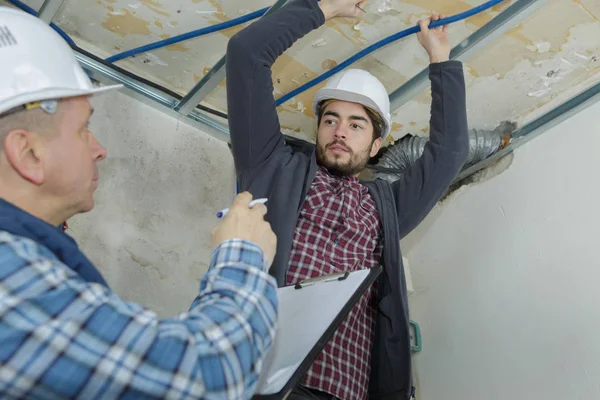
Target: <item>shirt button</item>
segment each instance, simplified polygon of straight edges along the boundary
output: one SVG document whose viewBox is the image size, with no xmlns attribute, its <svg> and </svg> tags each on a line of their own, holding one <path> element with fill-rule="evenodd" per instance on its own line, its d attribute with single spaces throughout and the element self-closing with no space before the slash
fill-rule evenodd
<svg viewBox="0 0 600 400">
<path fill-rule="evenodd" d="M 336 244 L 339 243 L 339 238 L 335 238 L 334 241 Z"/>
</svg>

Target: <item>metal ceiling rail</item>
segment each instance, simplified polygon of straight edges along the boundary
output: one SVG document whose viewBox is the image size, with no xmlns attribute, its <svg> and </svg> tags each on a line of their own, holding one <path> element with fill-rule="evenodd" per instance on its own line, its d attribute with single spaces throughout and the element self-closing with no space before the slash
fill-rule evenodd
<svg viewBox="0 0 600 400">
<path fill-rule="evenodd" d="M 38 17 L 46 23 L 50 24 L 66 0 L 45 0 L 38 13 Z"/>
<path fill-rule="evenodd" d="M 205 99 L 225 78 L 226 68 L 226 58 L 224 55 L 211 69 L 181 100 L 175 105 L 174 109 L 183 115 L 187 115 L 195 109 L 197 105 Z M 277 10 L 286 4 L 287 0 L 279 0 L 263 15 L 267 15 Z"/>
<path fill-rule="evenodd" d="M 175 110 L 184 115 L 187 115 L 195 109 L 197 105 L 205 99 L 225 78 L 226 74 L 226 70 L 225 66 L 227 57 L 223 56 L 202 78 L 174 107 Z"/>
<path fill-rule="evenodd" d="M 176 98 L 153 87 L 137 80 L 120 71 L 113 65 L 99 61 L 79 51 L 75 50 L 76 57 L 84 69 L 96 80 L 106 84 L 122 83 L 125 87 L 127 94 L 169 115 L 179 119 L 185 118 L 189 124 L 223 141 L 229 141 L 228 126 L 207 116 L 194 109 L 187 117 L 174 110 L 174 106 L 177 102 Z M 457 182 L 487 167 L 512 151 L 600 100 L 600 82 L 519 129 L 513 133 L 513 139 L 507 147 L 484 160 L 462 171 L 454 181 Z"/>
<path fill-rule="evenodd" d="M 455 60 L 464 61 L 495 40 L 510 29 L 517 25 L 527 18 L 545 4 L 548 0 L 517 0 L 517 1 L 455 47 L 451 51 L 450 58 Z M 401 106 L 412 99 L 422 91 L 429 85 L 429 71 L 427 67 L 417 75 L 409 80 L 403 85 L 390 94 L 390 105 L 391 111 L 395 111 Z"/>
<path fill-rule="evenodd" d="M 196 107 L 202 99 L 195 102 L 196 96 L 189 96 L 189 101 L 180 100 L 175 96 L 149 84 L 145 83 L 123 70 L 81 50 L 74 49 L 77 60 L 92 78 L 104 84 L 120 83 L 124 85 L 126 94 L 166 114 L 178 119 L 185 119 L 187 123 L 223 141 L 229 141 L 229 131 L 227 125 L 202 114 Z M 507 147 L 488 158 L 462 171 L 454 182 L 459 181 L 490 165 L 517 148 L 600 100 L 600 82 L 514 132 L 512 141 Z M 546 0 L 519 0 L 452 50 L 452 56 L 456 59 L 464 59 L 521 21 L 540 7 Z M 46 15 L 45 22 L 50 22 L 62 5 L 64 0 L 45 0 L 39 15 Z M 392 104 L 398 104 L 408 97 L 408 93 L 421 83 L 417 82 L 419 75 L 392 94 Z M 218 80 L 220 68 L 224 71 L 225 61 L 224 56 L 208 74 L 206 85 L 211 85 L 216 81 L 215 87 L 221 82 Z M 287 0 L 280 0 L 268 11 L 271 12 L 285 4 Z M 196 92 L 207 92 L 199 86 Z M 423 80 L 425 86 L 428 82 L 426 74 Z"/>
<path fill-rule="evenodd" d="M 505 148 L 482 161 L 462 171 L 454 181 L 457 182 L 485 168 L 519 147 L 571 117 L 587 108 L 600 100 L 600 81 L 593 86 L 519 129 L 513 133 L 513 138 L 510 144 Z"/>
<path fill-rule="evenodd" d="M 135 99 L 153 107 L 158 110 L 178 119 L 186 119 L 187 123 L 221 140 L 225 141 L 229 140 L 229 133 L 228 126 L 203 114 L 197 110 L 192 110 L 186 117 L 174 110 L 174 106 L 178 103 L 178 99 L 150 85 L 144 83 L 125 73 L 120 71 L 119 68 L 86 54 L 82 51 L 74 49 L 75 56 L 79 63 L 88 73 L 93 79 L 107 85 L 118 83 L 124 85 L 126 93 Z"/>
</svg>

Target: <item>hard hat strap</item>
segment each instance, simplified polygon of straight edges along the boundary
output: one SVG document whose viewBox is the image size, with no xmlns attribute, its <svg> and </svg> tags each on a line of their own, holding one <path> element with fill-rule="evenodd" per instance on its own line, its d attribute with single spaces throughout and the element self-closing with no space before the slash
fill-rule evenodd
<svg viewBox="0 0 600 400">
<path fill-rule="evenodd" d="M 2 118 L 15 113 L 22 111 L 27 111 L 39 108 L 42 108 L 46 113 L 50 114 L 54 114 L 57 110 L 58 100 L 45 100 L 43 101 L 39 101 L 27 103 L 23 105 L 14 108 L 7 111 L 0 116 Z"/>
</svg>

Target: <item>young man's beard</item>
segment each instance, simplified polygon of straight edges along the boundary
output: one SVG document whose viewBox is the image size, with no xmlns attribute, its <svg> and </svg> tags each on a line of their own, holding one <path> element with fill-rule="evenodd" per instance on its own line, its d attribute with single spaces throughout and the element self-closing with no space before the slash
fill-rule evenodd
<svg viewBox="0 0 600 400">
<path fill-rule="evenodd" d="M 343 141 L 339 140 L 334 141 L 325 146 L 321 145 L 317 139 L 316 150 L 317 164 L 326 168 L 332 175 L 341 177 L 357 175 L 364 170 L 369 160 L 370 152 L 370 148 L 365 149 L 362 153 L 354 153 Z M 342 161 L 334 156 L 328 158 L 326 154 L 327 149 L 335 144 L 342 145 L 347 149 L 350 157 L 348 161 Z"/>
</svg>

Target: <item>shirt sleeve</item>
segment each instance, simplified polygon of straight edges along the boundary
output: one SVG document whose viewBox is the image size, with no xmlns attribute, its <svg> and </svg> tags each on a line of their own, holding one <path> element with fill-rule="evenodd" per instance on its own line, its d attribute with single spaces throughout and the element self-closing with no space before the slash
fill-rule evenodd
<svg viewBox="0 0 600 400">
<path fill-rule="evenodd" d="M 400 237 L 404 237 L 414 229 L 428 214 L 447 190 L 467 159 L 469 147 L 465 83 L 462 62 L 452 60 L 441 63 L 430 64 L 429 75 L 431 81 L 432 99 L 430 125 L 430 137 L 420 158 L 392 184 L 395 196 L 399 223 Z"/>
<path fill-rule="evenodd" d="M 291 0 L 278 10 L 257 20 L 232 37 L 228 42 L 226 70 L 228 118 L 233 156 L 238 177 L 260 170 L 260 166 L 276 153 L 285 147 L 285 142 L 282 134 L 275 101 L 271 67 L 279 57 L 299 39 L 326 22 L 316 0 Z"/>
<path fill-rule="evenodd" d="M 278 306 L 275 280 L 264 271 L 267 262 L 261 249 L 251 242 L 235 240 L 225 242 L 213 251 L 210 269 L 201 280 L 199 293 L 188 311 L 173 318 L 159 320 L 155 313 L 136 304 L 125 301 L 102 285 L 87 283 L 71 270 L 52 257 L 46 249 L 29 240 L 0 234 L 0 389 L 1 397 L 28 398 L 174 398 L 233 399 L 250 398 L 255 390 L 264 359 L 273 341 Z"/>
</svg>

